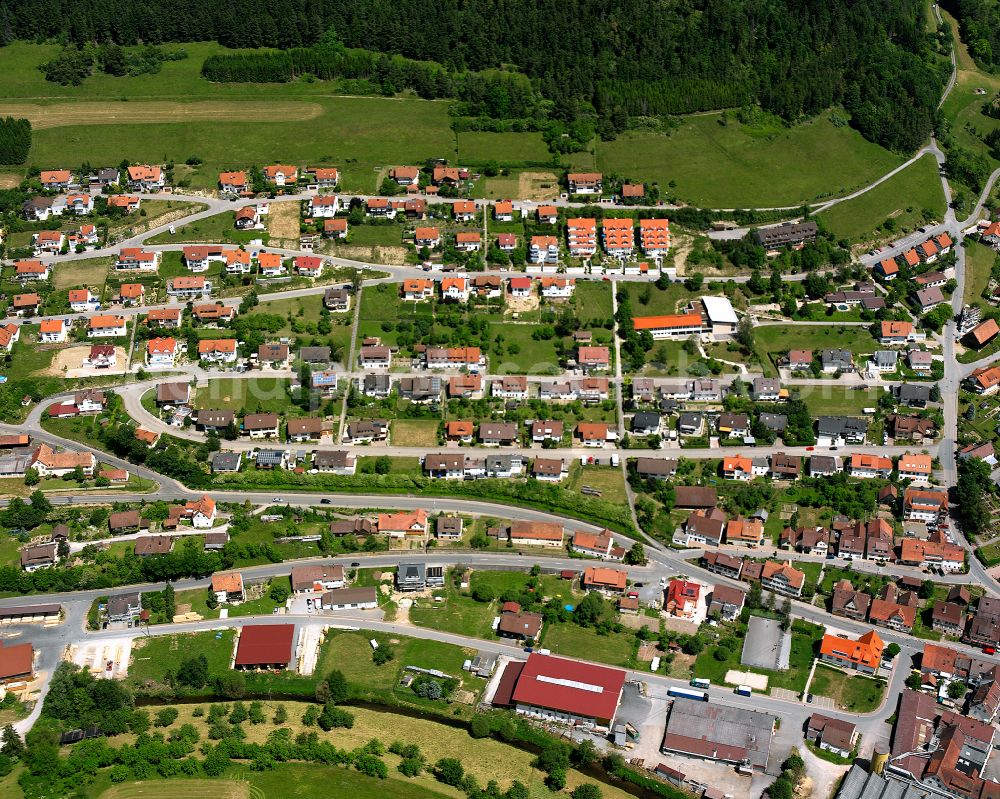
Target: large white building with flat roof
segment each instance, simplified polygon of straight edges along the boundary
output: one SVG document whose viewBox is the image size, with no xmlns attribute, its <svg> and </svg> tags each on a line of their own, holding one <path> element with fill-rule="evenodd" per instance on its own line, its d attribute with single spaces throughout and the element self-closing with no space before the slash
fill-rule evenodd
<svg viewBox="0 0 1000 799">
<path fill-rule="evenodd" d="M 730 300 L 726 297 L 714 296 L 704 296 L 700 298 L 707 322 L 705 327 L 713 339 L 720 340 L 731 339 L 735 334 L 738 322 L 738 318 Z"/>
</svg>

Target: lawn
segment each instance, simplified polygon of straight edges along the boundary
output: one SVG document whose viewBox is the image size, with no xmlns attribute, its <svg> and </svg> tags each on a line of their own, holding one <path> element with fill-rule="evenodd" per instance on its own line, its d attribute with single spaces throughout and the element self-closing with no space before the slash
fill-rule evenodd
<svg viewBox="0 0 1000 799">
<path fill-rule="evenodd" d="M 166 231 L 148 239 L 148 244 L 191 243 L 221 243 L 244 244 L 256 239 L 261 239 L 266 243 L 268 239 L 267 231 L 251 230 L 236 230 L 234 225 L 235 211 L 225 211 L 176 228 L 174 234 Z"/>
<path fill-rule="evenodd" d="M 622 175 L 631 179 L 657 182 L 663 187 L 675 180 L 679 199 L 698 205 L 723 208 L 758 206 L 796 205 L 824 198 L 842 195 L 865 185 L 903 162 L 900 157 L 866 140 L 847 125 L 834 125 L 828 113 L 789 128 L 775 122 L 759 128 L 744 126 L 726 114 L 705 114 L 686 117 L 672 133 L 626 133 L 611 141 L 597 143 L 596 168 L 602 172 Z M 837 170 L 825 169 L 822 164 L 837 163 Z"/>
<path fill-rule="evenodd" d="M 505 591 L 510 590 L 523 591 L 529 579 L 529 575 L 523 572 L 515 572 L 476 570 L 472 574 L 470 587 L 474 589 L 477 585 L 489 586 L 498 597 Z M 581 598 L 581 594 L 574 589 L 574 583 L 554 575 L 543 574 L 538 577 L 542 594 L 544 601 L 554 597 L 560 599 L 564 603 L 573 604 Z"/>
<path fill-rule="evenodd" d="M 575 462 L 570 470 L 569 479 L 565 486 L 571 490 L 579 491 L 584 486 L 598 490 L 601 498 L 610 502 L 624 504 L 628 503 L 623 472 L 619 467 L 582 466 Z"/>
<path fill-rule="evenodd" d="M 791 649 L 789 659 L 789 669 L 785 671 L 774 671 L 749 667 L 751 672 L 768 676 L 768 691 L 776 687 L 784 688 L 800 693 L 804 690 L 813 658 L 824 633 L 824 627 L 796 619 L 791 630 Z M 693 672 L 694 676 L 711 680 L 715 684 L 724 685 L 726 673 L 732 669 L 748 670 L 740 662 L 746 626 L 740 623 L 734 625 L 728 625 L 721 640 L 730 639 L 732 645 L 727 647 L 710 646 L 696 657 Z"/>
<path fill-rule="evenodd" d="M 625 286 L 629 296 L 633 313 L 637 316 L 645 316 L 668 315 L 679 313 L 687 302 L 699 296 L 698 292 L 691 292 L 681 283 L 671 283 L 664 289 L 658 288 L 655 284 L 649 283 L 627 282 Z"/>
<path fill-rule="evenodd" d="M 810 687 L 810 693 L 831 698 L 835 701 L 838 709 L 856 713 L 868 713 L 877 709 L 881 703 L 886 689 L 883 681 L 859 675 L 849 675 L 837 669 L 818 663 Z"/>
<path fill-rule="evenodd" d="M 963 303 L 983 302 L 991 275 L 992 269 L 998 257 L 996 251 L 985 245 L 967 238 L 965 244 L 966 265 Z"/>
<path fill-rule="evenodd" d="M 849 350 L 856 355 L 872 353 L 879 347 L 866 326 L 850 326 L 764 325 L 755 329 L 755 345 L 759 359 L 764 368 L 775 374 L 773 360 L 793 349 L 802 349 L 811 350 L 818 355 L 819 350 L 836 348 Z"/>
<path fill-rule="evenodd" d="M 208 607 L 207 602 L 208 590 L 199 588 L 179 591 L 175 594 L 176 605 L 191 604 L 191 611 L 198 614 L 207 619 L 216 619 L 220 617 L 220 610 L 226 608 L 230 617 L 257 615 L 271 615 L 275 607 L 283 606 L 284 603 L 277 603 L 266 594 L 258 599 L 253 599 L 238 605 L 227 605 L 219 606 L 214 609 Z M 282 546 L 278 545 L 279 552 Z"/>
<path fill-rule="evenodd" d="M 936 158 L 928 154 L 882 184 L 854 199 L 834 206 L 818 216 L 836 237 L 866 242 L 899 237 L 902 233 L 910 231 L 932 220 L 940 220 L 943 216 L 945 203 Z M 888 219 L 893 219 L 894 226 L 890 232 L 880 227 Z"/>
<path fill-rule="evenodd" d="M 408 447 L 438 447 L 438 433 L 439 423 L 435 420 L 396 420 L 391 423 L 390 435 L 393 446 Z"/>
<path fill-rule="evenodd" d="M 284 413 L 292 406 L 287 392 L 288 380 L 284 378 L 262 377 L 251 377 L 244 379 L 224 378 L 210 379 L 206 387 L 197 390 L 195 396 L 195 408 L 200 409 L 234 410 L 238 412 L 244 409 L 250 412 L 269 412 Z"/>
<path fill-rule="evenodd" d="M 490 370 L 491 374 L 553 374 L 562 371 L 555 345 L 556 338 L 537 340 L 532 335 L 543 326 L 534 324 L 505 322 L 490 324 L 490 338 L 495 342 L 498 336 L 503 338 L 503 355 L 491 355 Z M 495 345 L 490 352 L 496 353 Z"/>
<path fill-rule="evenodd" d="M 412 705 L 440 708 L 440 704 L 417 697 L 411 690 L 398 684 L 407 665 L 438 670 L 462 681 L 465 688 L 477 694 L 484 686 L 462 670 L 464 661 L 475 654 L 475 650 L 438 642 L 365 630 L 361 632 L 331 631 L 322 646 L 316 668 L 316 675 L 326 675 L 333 669 L 340 669 L 351 684 L 357 697 L 395 703 L 399 701 Z M 381 647 L 390 647 L 394 653 L 394 659 L 380 666 L 373 664 L 369 639 L 376 639 Z M 471 712 L 471 708 L 457 706 Z"/>
<path fill-rule="evenodd" d="M 99 297 L 107 279 L 109 269 L 114 260 L 110 257 L 69 261 L 60 264 L 54 269 L 52 281 L 54 290 L 61 291 L 76 287 L 91 287 Z"/>
<path fill-rule="evenodd" d="M 542 637 L 542 645 L 554 654 L 600 662 L 616 666 L 629 666 L 632 659 L 634 646 L 636 639 L 634 634 L 624 632 L 601 635 L 595 629 L 582 627 L 571 622 L 543 626 Z"/>
<path fill-rule="evenodd" d="M 612 295 L 613 285 L 602 281 L 582 281 L 577 281 L 574 293 L 574 299 L 576 314 L 583 328 L 600 323 L 613 317 Z"/>
<path fill-rule="evenodd" d="M 402 226 L 394 224 L 364 224 L 350 226 L 346 243 L 353 246 L 393 246 L 397 247 L 402 245 Z"/>
<path fill-rule="evenodd" d="M 280 316 L 288 320 L 284 327 L 268 335 L 276 337 L 286 337 L 292 335 L 292 321 L 296 320 L 302 323 L 315 323 L 319 321 L 322 308 L 322 299 L 318 296 L 306 296 L 260 302 L 247 315 L 260 314 L 267 314 Z"/>
<path fill-rule="evenodd" d="M 384 283 L 373 286 L 364 287 L 361 292 L 359 316 L 362 321 L 396 321 L 402 316 L 401 309 L 402 304 L 399 297 L 397 284 Z"/>
<path fill-rule="evenodd" d="M 499 133 L 468 131 L 457 133 L 457 151 L 460 162 L 468 164 L 496 161 L 504 165 L 509 165 L 551 162 L 551 155 L 540 133 Z"/>
<path fill-rule="evenodd" d="M 830 385 L 807 385 L 793 387 L 805 403 L 813 416 L 824 415 L 838 415 L 842 414 L 858 416 L 863 415 L 863 409 L 877 406 L 879 396 L 883 393 L 883 389 L 879 387 L 868 389 L 863 388 L 853 389 L 834 384 Z"/>
<path fill-rule="evenodd" d="M 228 629 L 217 632 L 213 631 L 157 636 L 136 639 L 133 649 L 128 681 L 136 686 L 146 680 L 162 682 L 167 672 L 175 673 L 183 661 L 196 655 L 206 655 L 210 674 L 220 674 L 228 669 L 233 652 L 234 630 Z"/>
<path fill-rule="evenodd" d="M 409 612 L 410 621 L 418 626 L 450 632 L 466 636 L 485 639 L 492 639 L 496 637 L 492 625 L 493 620 L 499 613 L 498 600 L 485 603 L 477 601 L 470 596 L 464 595 L 449 584 L 445 589 L 438 589 L 433 593 L 437 596 L 444 596 L 444 601 L 439 603 L 425 598 L 419 599 Z"/>
<path fill-rule="evenodd" d="M 446 102 L 374 97 L 341 97 L 312 95 L 299 98 L 254 97 L 256 86 L 240 85 L 244 99 L 214 100 L 181 95 L 177 101 L 130 102 L 120 105 L 109 99 L 120 95 L 111 89 L 100 103 L 66 102 L 45 106 L 26 103 L 3 103 L 0 113 L 29 117 L 35 126 L 29 165 L 46 166 L 56 163 L 120 163 L 123 158 L 154 163 L 170 160 L 180 163 L 193 156 L 203 160 L 187 177 L 196 188 L 214 188 L 220 170 L 277 162 L 306 163 L 336 163 L 342 170 L 342 190 L 372 192 L 376 187 L 376 169 L 397 163 L 423 163 L 428 157 L 455 158 L 455 145 Z M 51 96 L 51 87 L 39 91 L 40 96 Z M 79 123 L 82 116 L 91 124 Z"/>
</svg>

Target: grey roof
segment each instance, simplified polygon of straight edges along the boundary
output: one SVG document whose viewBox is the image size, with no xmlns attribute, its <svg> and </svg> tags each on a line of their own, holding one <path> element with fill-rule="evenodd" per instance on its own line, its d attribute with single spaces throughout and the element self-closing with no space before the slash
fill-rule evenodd
<svg viewBox="0 0 1000 799">
<path fill-rule="evenodd" d="M 638 430 L 659 428 L 661 420 L 659 414 L 651 412 L 639 412 L 634 415 L 632 422 L 632 430 Z"/>
<path fill-rule="evenodd" d="M 687 427 L 696 428 L 700 426 L 702 422 L 702 415 L 698 413 L 685 412 L 680 414 L 679 419 L 679 427 Z"/>
<path fill-rule="evenodd" d="M 905 781 L 886 778 L 873 772 L 868 772 L 855 763 L 844 778 L 835 799 L 918 799 L 935 795 L 910 781 Z"/>
<path fill-rule="evenodd" d="M 896 367 L 898 360 L 898 352 L 893 350 L 877 350 L 872 357 L 872 361 L 877 365 L 881 367 Z"/>
<path fill-rule="evenodd" d="M 314 363 L 324 363 L 330 361 L 331 349 L 329 346 L 310 346 L 300 348 L 299 353 L 299 358 L 303 361 Z"/>
<path fill-rule="evenodd" d="M 704 758 L 734 760 L 749 760 L 751 765 L 763 771 L 767 764 L 775 717 L 765 713 L 721 704 L 675 699 L 670 709 L 663 741 L 663 749 L 689 753 Z"/>
<path fill-rule="evenodd" d="M 850 366 L 853 361 L 853 355 L 849 350 L 835 349 L 828 349 L 821 352 L 821 360 L 824 367 L 831 366 Z"/>
<path fill-rule="evenodd" d="M 284 458 L 284 451 L 280 450 L 262 449 L 257 451 L 256 460 L 257 466 L 276 466 L 281 464 Z"/>
<path fill-rule="evenodd" d="M 758 419 L 763 426 L 769 430 L 776 432 L 782 432 L 786 429 L 788 420 L 787 415 L 770 413 L 760 413 Z"/>
<path fill-rule="evenodd" d="M 817 427 L 818 432 L 822 435 L 839 436 L 850 433 L 865 434 L 868 428 L 868 423 L 863 419 L 854 417 L 838 416 L 823 416 L 818 418 Z"/>
<path fill-rule="evenodd" d="M 422 563 L 407 563 L 409 564 L 400 563 L 397 568 L 397 581 L 401 583 L 412 582 L 424 582 L 426 573 L 426 566 Z"/>
<path fill-rule="evenodd" d="M 929 402 L 931 395 L 931 388 L 929 385 L 915 384 L 903 384 L 898 391 L 898 397 L 901 402 Z"/>
<path fill-rule="evenodd" d="M 775 670 L 788 670 L 791 644 L 791 635 L 782 629 L 779 621 L 758 616 L 751 616 L 741 656 L 741 663 L 746 666 Z"/>
<path fill-rule="evenodd" d="M 211 464 L 212 472 L 234 472 L 239 470 L 242 457 L 241 453 L 237 452 L 219 452 L 213 453 Z"/>
<path fill-rule="evenodd" d="M 350 456 L 348 452 L 340 450 L 334 451 L 324 450 L 316 451 L 313 457 L 313 465 L 317 467 L 346 468 L 349 464 Z"/>
<path fill-rule="evenodd" d="M 375 373 L 365 374 L 363 384 L 365 392 L 384 391 L 388 391 L 391 385 L 391 376 L 387 374 Z"/>
<path fill-rule="evenodd" d="M 836 471 L 836 458 L 832 456 L 814 455 L 810 459 L 810 471 L 818 471 L 829 472 Z"/>
</svg>

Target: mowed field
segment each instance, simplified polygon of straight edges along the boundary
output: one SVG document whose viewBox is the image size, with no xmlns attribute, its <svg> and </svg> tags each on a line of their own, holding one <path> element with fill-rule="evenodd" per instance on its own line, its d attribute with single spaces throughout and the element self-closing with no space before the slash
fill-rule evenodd
<svg viewBox="0 0 1000 799">
<path fill-rule="evenodd" d="M 903 159 L 866 140 L 848 126 L 836 127 L 827 114 L 797 126 L 759 131 L 729 119 L 723 126 L 720 113 L 688 117 L 669 135 L 654 133 L 630 133 L 596 145 L 596 163 L 589 164 L 606 173 L 616 173 L 636 180 L 657 181 L 664 189 L 671 179 L 676 182 L 679 198 L 708 208 L 793 205 L 845 194 L 866 184 L 899 165 Z"/>
<path fill-rule="evenodd" d="M 819 215 L 836 237 L 860 241 L 894 238 L 923 224 L 925 211 L 929 211 L 933 219 L 940 220 L 946 208 L 936 161 L 932 155 L 928 154 L 888 180 L 857 198 L 836 205 Z M 891 233 L 875 230 L 889 218 L 894 220 L 896 229 Z"/>
</svg>

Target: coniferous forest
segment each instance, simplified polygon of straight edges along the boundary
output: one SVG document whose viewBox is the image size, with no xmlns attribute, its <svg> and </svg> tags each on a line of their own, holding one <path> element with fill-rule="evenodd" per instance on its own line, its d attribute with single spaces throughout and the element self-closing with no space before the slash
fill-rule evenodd
<svg viewBox="0 0 1000 799">
<path fill-rule="evenodd" d="M 243 55 L 242 66 L 217 60 L 205 70 L 208 77 L 293 79 L 297 66 L 314 72 L 329 55 L 310 54 L 326 31 L 333 30 L 344 46 L 441 64 L 444 74 L 424 94 L 462 97 L 462 74 L 502 68 L 527 75 L 545 106 L 532 111 L 566 122 L 592 117 L 603 134 L 626 128 L 630 117 L 675 114 L 755 103 L 790 122 L 840 104 L 850 113 L 853 126 L 869 139 L 897 151 L 913 151 L 930 132 L 947 69 L 932 59 L 923 0 L 692 0 L 670 3 L 653 0 L 294 0 L 6 0 L 0 7 L 0 39 L 62 39 L 79 44 L 113 42 L 124 45 L 213 40 L 233 48 L 303 48 L 293 59 L 261 52 L 259 63 Z M 488 85 L 496 97 L 473 110 L 512 114 L 523 110 L 523 102 L 504 103 L 503 93 L 519 86 Z M 340 58 L 345 77 L 378 68 L 385 71 L 391 60 Z"/>
</svg>

